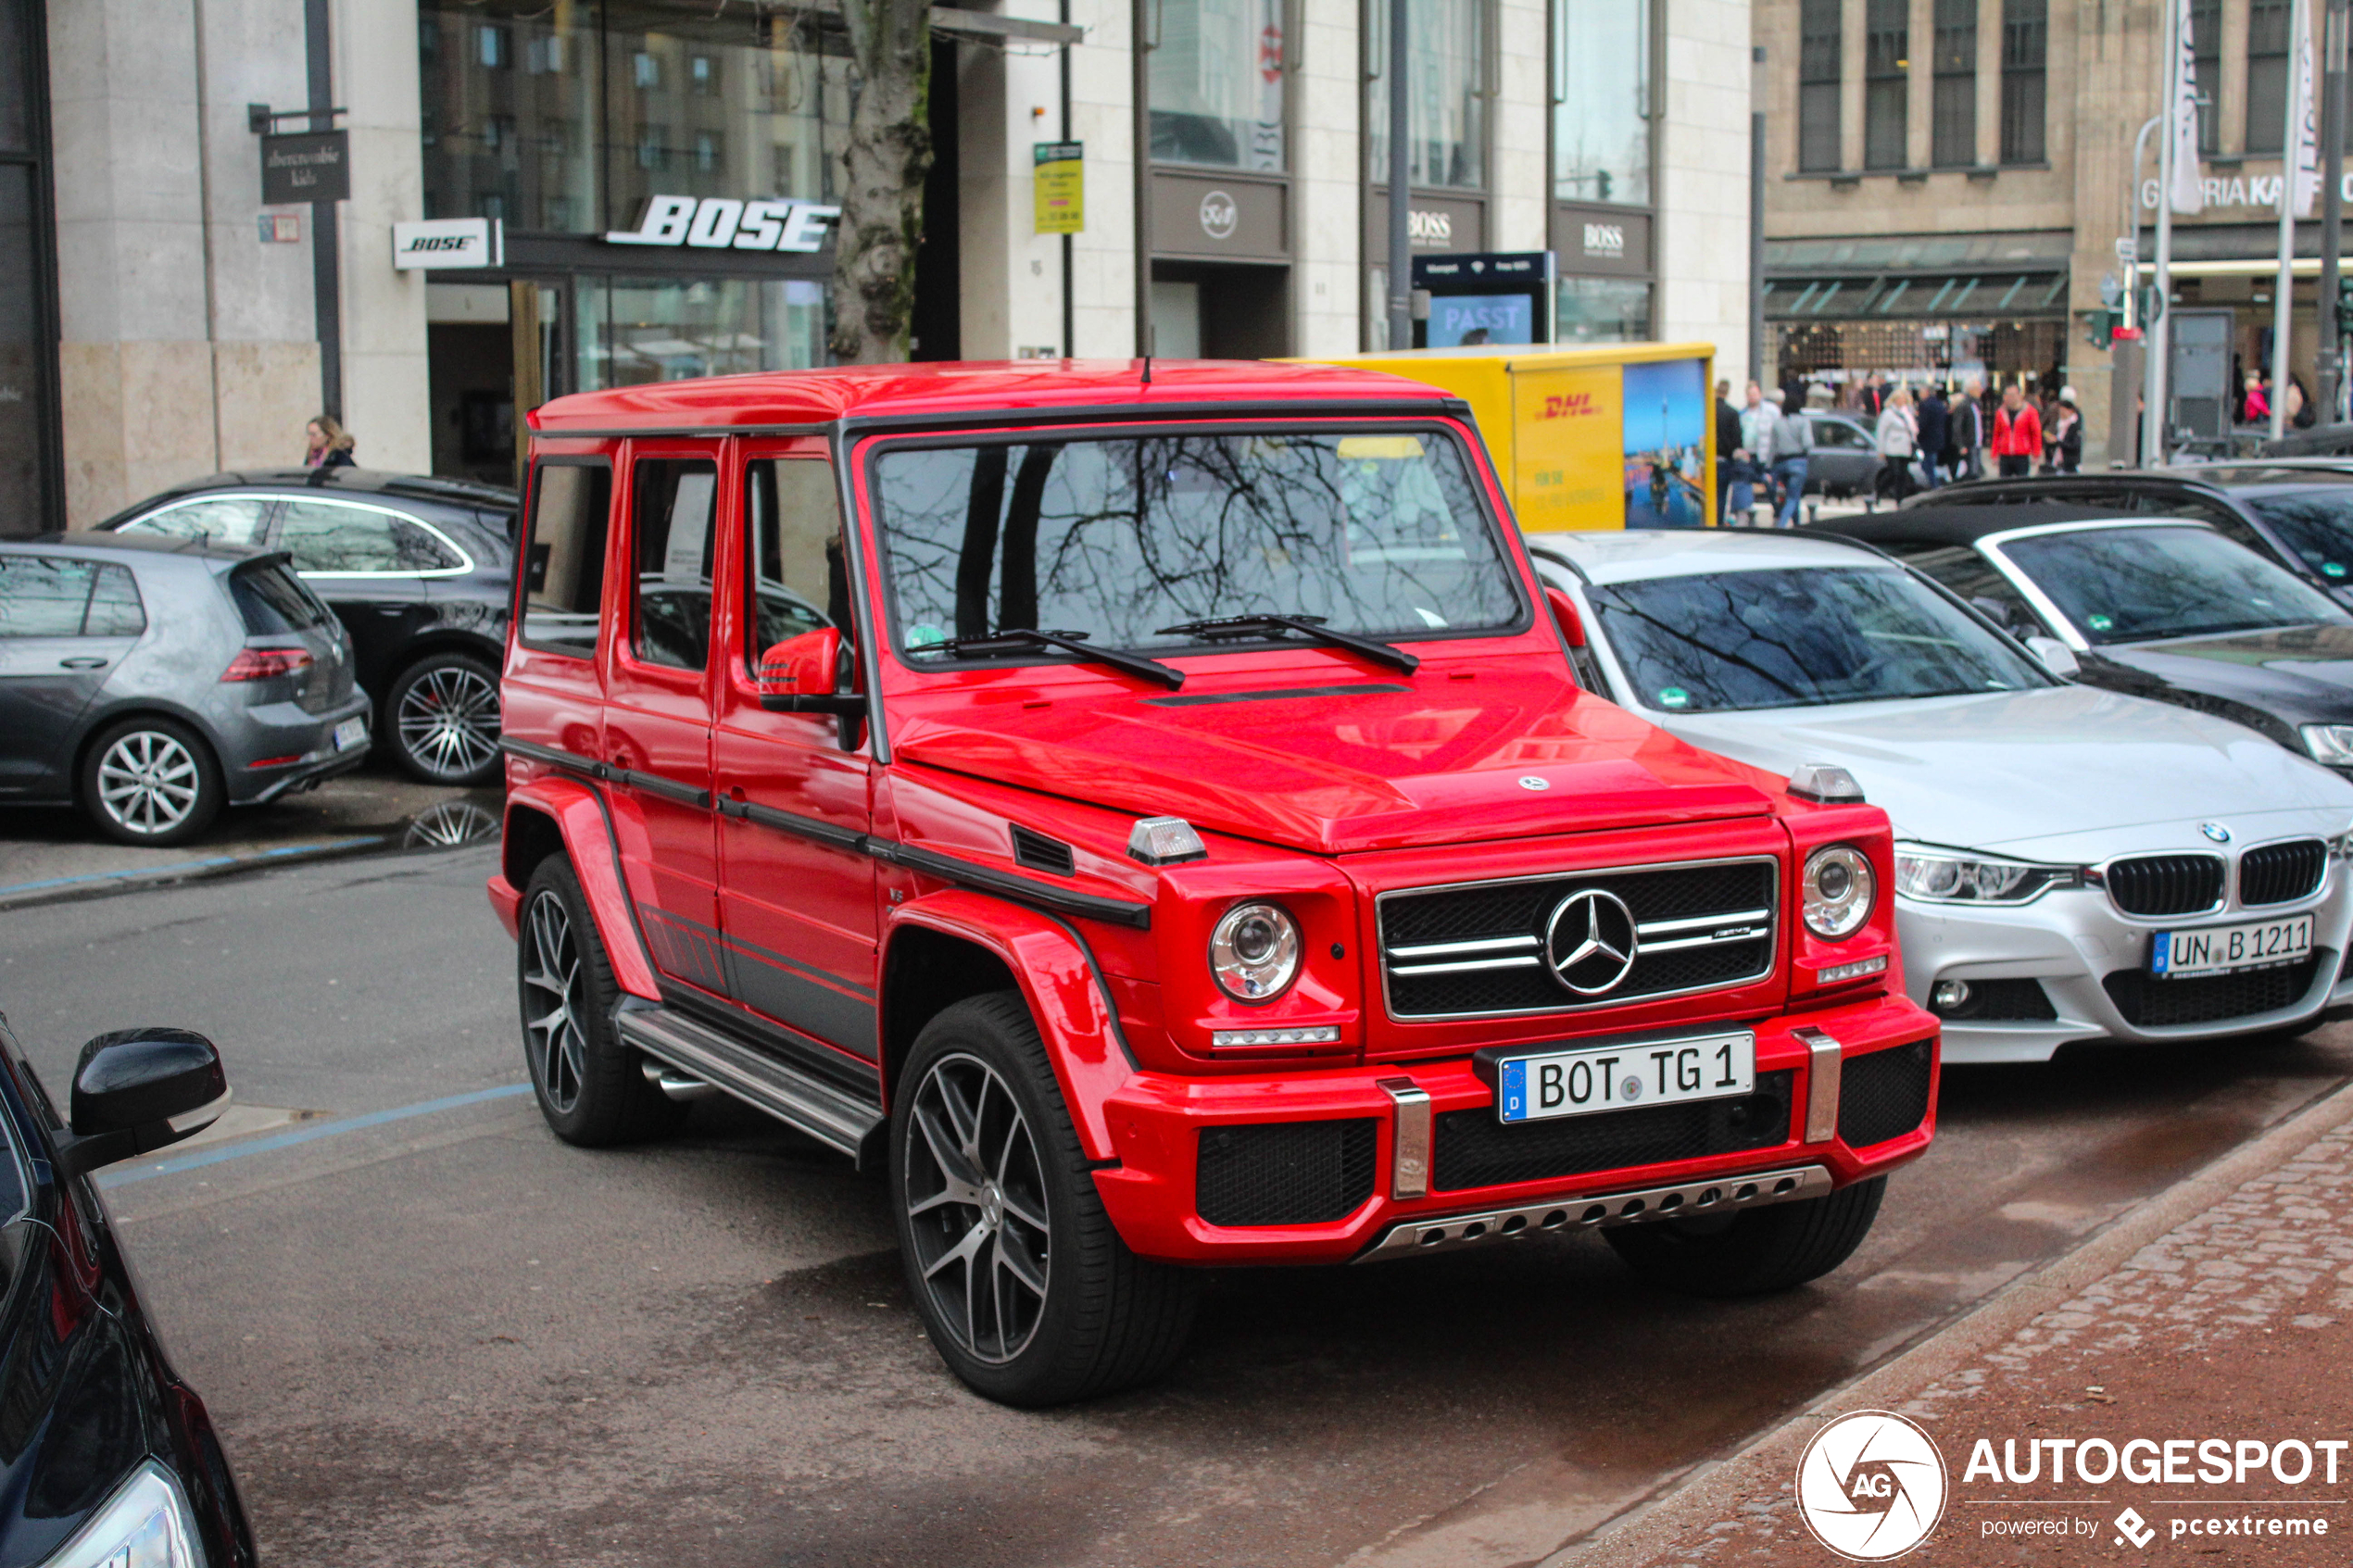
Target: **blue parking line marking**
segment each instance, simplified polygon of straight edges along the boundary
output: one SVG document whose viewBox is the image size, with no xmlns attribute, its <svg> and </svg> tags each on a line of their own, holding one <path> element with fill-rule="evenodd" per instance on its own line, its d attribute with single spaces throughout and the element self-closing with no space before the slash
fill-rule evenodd
<svg viewBox="0 0 2353 1568">
<path fill-rule="evenodd" d="M 0 885 L 0 898 L 31 892 L 78 885 L 174 876 L 192 872 L 262 862 L 267 859 L 349 848 L 384 842 L 383 835 L 371 834 L 346 837 L 316 843 L 278 847 L 244 855 L 224 855 L 177 862 L 166 866 L 140 868 L 39 880 L 15 884 Z"/>
<path fill-rule="evenodd" d="M 123 1169 L 100 1173 L 95 1181 L 105 1191 L 163 1175 L 178 1173 L 256 1154 L 266 1153 L 341 1134 L 445 1110 L 529 1094 L 532 1085 L 522 1082 L 384 1110 L 348 1117 Z"/>
</svg>

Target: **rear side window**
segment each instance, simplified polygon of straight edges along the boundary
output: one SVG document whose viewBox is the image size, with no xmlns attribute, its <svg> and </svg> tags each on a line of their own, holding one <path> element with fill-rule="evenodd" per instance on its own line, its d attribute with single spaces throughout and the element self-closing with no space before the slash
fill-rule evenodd
<svg viewBox="0 0 2353 1568">
<path fill-rule="evenodd" d="M 299 500 L 288 503 L 275 543 L 291 555 L 297 571 L 325 574 L 400 575 L 460 571 L 466 563 L 446 542 L 413 520 L 386 511 L 330 501 Z"/>
<path fill-rule="evenodd" d="M 1891 546 L 1904 560 L 2019 637 L 2047 635 L 2047 629 L 2021 594 L 1994 566 L 1975 549 L 1955 546 L 1910 550 Z"/>
<path fill-rule="evenodd" d="M 83 622 L 82 634 L 92 636 L 135 636 L 144 633 L 146 623 L 144 609 L 132 573 L 125 567 L 116 564 L 100 565 Z"/>
<path fill-rule="evenodd" d="M 226 496 L 192 500 L 161 508 L 122 524 L 120 532 L 152 533 L 182 538 L 204 538 L 237 544 L 258 544 L 271 501 L 260 496 Z"/>
<path fill-rule="evenodd" d="M 639 460 L 633 468 L 633 530 L 635 590 L 631 651 L 641 662 L 699 671 L 708 661 L 713 562 L 716 468 L 709 459 L 662 459 Z"/>
<path fill-rule="evenodd" d="M 583 659 L 597 653 L 610 493 L 610 470 L 603 464 L 542 462 L 535 467 L 528 539 L 524 552 L 522 639 L 527 644 Z"/>
<path fill-rule="evenodd" d="M 20 556 L 0 558 L 0 638 L 69 637 L 87 635 L 135 635 L 145 630 L 145 618 L 130 571 L 122 566 L 65 558 Z"/>
<path fill-rule="evenodd" d="M 299 632 L 327 623 L 333 616 L 283 562 L 274 560 L 233 571 L 229 585 L 249 636 L 268 636 Z"/>
</svg>

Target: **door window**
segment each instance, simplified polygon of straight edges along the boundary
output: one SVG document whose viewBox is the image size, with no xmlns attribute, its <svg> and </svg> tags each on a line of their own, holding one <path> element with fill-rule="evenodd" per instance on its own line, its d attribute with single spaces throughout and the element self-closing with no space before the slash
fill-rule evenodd
<svg viewBox="0 0 2353 1568">
<path fill-rule="evenodd" d="M 136 636 L 145 630 L 144 609 L 131 571 L 121 565 L 49 557 L 0 557 L 0 637 Z"/>
<path fill-rule="evenodd" d="M 1817 447 L 1859 449 L 1869 446 L 1870 443 L 1860 429 L 1840 420 L 1818 420 L 1812 421 L 1812 437 Z"/>
<path fill-rule="evenodd" d="M 713 560 L 716 468 L 711 460 L 661 458 L 638 461 L 633 468 L 633 527 L 635 599 L 632 621 L 631 651 L 640 662 L 701 671 L 708 659 Z"/>
<path fill-rule="evenodd" d="M 2028 602 L 2006 576 L 1984 557 L 1971 547 L 1947 546 L 1911 550 L 1894 548 L 1892 552 L 1983 613 L 2013 635 L 2020 637 L 2048 635 L 2048 631 Z"/>
<path fill-rule="evenodd" d="M 598 649 L 611 475 L 605 464 L 543 462 L 535 466 L 523 580 L 522 640 L 527 644 L 574 657 L 592 658 Z"/>
<path fill-rule="evenodd" d="M 204 538 L 235 544 L 258 543 L 272 500 L 262 496 L 238 495 L 208 497 L 185 501 L 145 514 L 121 525 L 120 532 L 151 533 L 183 538 Z"/>
<path fill-rule="evenodd" d="M 332 501 L 298 500 L 289 502 L 277 533 L 277 545 L 290 554 L 298 571 L 324 574 L 408 575 L 462 571 L 468 563 L 440 536 L 415 521 L 384 510 Z"/>
<path fill-rule="evenodd" d="M 752 633 L 743 649 L 747 670 L 756 677 L 764 651 L 799 634 L 831 625 L 839 626 L 847 639 L 850 634 L 833 467 L 822 458 L 761 458 L 747 466 L 745 495 L 747 598 L 752 607 Z"/>
</svg>

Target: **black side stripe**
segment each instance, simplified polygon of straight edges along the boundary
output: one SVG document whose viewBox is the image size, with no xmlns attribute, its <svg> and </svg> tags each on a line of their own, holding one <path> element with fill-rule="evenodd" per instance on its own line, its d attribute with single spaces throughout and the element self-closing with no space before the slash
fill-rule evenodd
<svg viewBox="0 0 2353 1568">
<path fill-rule="evenodd" d="M 726 800 L 658 776 L 615 768 L 592 758 L 504 736 L 499 746 L 510 754 L 596 778 L 620 783 L 854 854 L 860 854 L 948 882 L 1054 913 L 1149 931 L 1151 909 L 1149 904 L 1087 894 L 964 861 L 947 855 L 772 808 Z"/>
</svg>

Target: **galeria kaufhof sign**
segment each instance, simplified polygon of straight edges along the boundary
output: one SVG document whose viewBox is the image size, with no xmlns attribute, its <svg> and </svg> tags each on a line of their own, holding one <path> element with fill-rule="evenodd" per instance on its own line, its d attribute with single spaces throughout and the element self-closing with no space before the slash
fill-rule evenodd
<svg viewBox="0 0 2353 1568">
<path fill-rule="evenodd" d="M 840 210 L 839 207 L 783 199 L 750 199 L 660 194 L 649 197 L 637 229 L 605 232 L 603 240 L 611 245 L 721 249 L 752 252 L 815 253 L 821 250 Z"/>
</svg>

